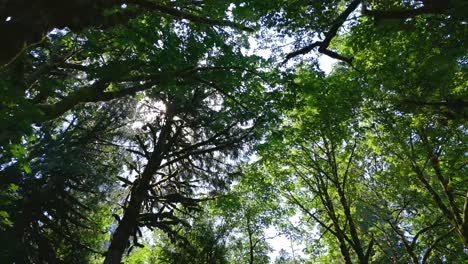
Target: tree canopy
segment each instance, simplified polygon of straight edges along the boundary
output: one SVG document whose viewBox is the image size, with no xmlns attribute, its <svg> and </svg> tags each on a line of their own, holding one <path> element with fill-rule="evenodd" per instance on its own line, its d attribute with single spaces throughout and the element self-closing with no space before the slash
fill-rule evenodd
<svg viewBox="0 0 468 264">
<path fill-rule="evenodd" d="M 107 264 L 174 263 L 463 263 L 468 261 L 468 135 L 466 125 L 468 118 L 468 3 L 462 0 L 380 1 L 375 0 L 291 1 L 185 0 L 7 1 L 0 2 L 0 32 L 4 37 L 0 49 L 0 263 L 103 263 Z M 332 70 L 324 72 L 324 57 L 333 62 Z M 281 250 L 274 244 L 288 240 Z"/>
</svg>

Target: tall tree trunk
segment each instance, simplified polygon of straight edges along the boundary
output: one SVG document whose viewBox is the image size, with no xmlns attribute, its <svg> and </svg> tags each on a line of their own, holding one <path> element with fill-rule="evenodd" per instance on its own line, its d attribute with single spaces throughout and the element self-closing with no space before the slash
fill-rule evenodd
<svg viewBox="0 0 468 264">
<path fill-rule="evenodd" d="M 124 214 L 111 240 L 111 243 L 107 252 L 104 264 L 120 264 L 125 250 L 128 246 L 130 236 L 135 235 L 136 228 L 138 227 L 138 218 L 147 192 L 152 178 L 159 168 L 165 155 L 170 148 L 168 142 L 170 138 L 172 123 L 172 114 L 169 105 L 167 111 L 166 123 L 162 129 L 157 143 L 145 168 L 140 179 L 136 180 L 131 190 L 131 194 L 129 204 L 124 210 Z"/>
<path fill-rule="evenodd" d="M 344 229 L 341 228 L 339 222 L 338 217 L 335 211 L 335 208 L 323 181 L 319 176 L 315 178 L 320 182 L 321 190 L 321 195 L 319 196 L 322 201 L 323 205 L 326 207 L 326 211 L 332 222 L 335 229 L 335 233 L 334 234 L 338 241 L 339 241 L 339 245 L 340 251 L 344 259 L 346 264 L 352 264 L 351 255 L 350 249 L 348 248 L 346 240 L 347 235 Z"/>
<path fill-rule="evenodd" d="M 354 223 L 351 213 L 351 211 L 349 203 L 347 200 L 344 192 L 339 185 L 337 185 L 338 193 L 340 198 L 340 202 L 343 208 L 345 214 L 346 220 L 348 223 L 352 241 L 353 241 L 352 247 L 356 253 L 361 264 L 367 264 L 368 262 L 368 258 L 366 253 L 365 253 L 360 241 L 357 229 Z"/>
<path fill-rule="evenodd" d="M 254 262 L 254 249 L 253 236 L 253 232 L 250 225 L 250 219 L 247 215 L 246 219 L 247 221 L 248 234 L 249 238 L 249 264 L 253 264 Z"/>
</svg>

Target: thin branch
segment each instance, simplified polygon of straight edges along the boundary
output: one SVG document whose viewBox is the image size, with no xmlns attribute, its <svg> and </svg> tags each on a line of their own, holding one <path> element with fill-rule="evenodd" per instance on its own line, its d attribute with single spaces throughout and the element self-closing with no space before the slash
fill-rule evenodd
<svg viewBox="0 0 468 264">
<path fill-rule="evenodd" d="M 302 205 L 302 203 L 298 201 L 298 199 L 292 194 L 288 191 L 288 197 L 296 204 L 307 214 L 311 217 L 321 226 L 327 230 L 331 233 L 336 237 L 338 237 L 338 234 L 323 222 L 316 217 L 315 214 L 312 213 Z"/>
<path fill-rule="evenodd" d="M 352 161 L 354 156 L 357 143 L 355 139 L 353 146 L 352 145 L 352 150 L 349 158 L 347 164 L 343 177 L 342 189 L 345 189 L 347 178 Z"/>
<path fill-rule="evenodd" d="M 421 235 L 425 232 L 436 227 L 442 225 L 439 222 L 440 219 L 438 219 L 432 224 L 419 230 L 414 237 L 412 241 L 410 247 L 414 250 L 417 241 L 420 235 Z"/>
<path fill-rule="evenodd" d="M 199 77 L 195 77 L 194 79 L 213 88 L 217 91 L 223 95 L 227 98 L 231 100 L 238 105 L 243 109 L 248 112 L 250 112 L 248 108 L 248 107 L 243 104 L 233 96 L 222 90 L 224 89 L 217 84 L 204 79 Z"/>
</svg>

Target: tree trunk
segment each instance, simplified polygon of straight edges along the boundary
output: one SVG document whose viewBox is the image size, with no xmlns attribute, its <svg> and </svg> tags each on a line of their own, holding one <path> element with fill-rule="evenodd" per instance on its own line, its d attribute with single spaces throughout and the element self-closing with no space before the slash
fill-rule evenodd
<svg viewBox="0 0 468 264">
<path fill-rule="evenodd" d="M 344 192 L 339 185 L 337 185 L 338 193 L 340 198 L 340 202 L 343 208 L 345 214 L 346 220 L 348 223 L 352 241 L 353 241 L 352 247 L 356 253 L 361 264 L 366 264 L 368 263 L 368 259 L 364 250 L 362 247 L 357 230 L 352 217 L 349 203 L 347 200 Z"/>
<path fill-rule="evenodd" d="M 250 220 L 248 216 L 246 217 L 247 223 L 248 232 L 249 240 L 249 264 L 253 264 L 254 262 L 254 246 L 252 238 L 253 234 L 253 230 L 252 232 L 250 225 Z"/>
<path fill-rule="evenodd" d="M 111 243 L 107 252 L 104 264 L 120 264 L 125 250 L 129 244 L 129 239 L 131 235 L 136 235 L 135 232 L 138 225 L 138 218 L 144 201 L 145 195 L 150 185 L 151 180 L 155 172 L 157 172 L 166 153 L 170 147 L 168 143 L 170 136 L 172 124 L 172 114 L 168 105 L 167 110 L 168 115 L 166 118 L 166 123 L 162 129 L 157 143 L 140 179 L 135 181 L 131 191 L 130 201 L 128 206 L 125 209 L 124 214 L 111 240 Z"/>
</svg>

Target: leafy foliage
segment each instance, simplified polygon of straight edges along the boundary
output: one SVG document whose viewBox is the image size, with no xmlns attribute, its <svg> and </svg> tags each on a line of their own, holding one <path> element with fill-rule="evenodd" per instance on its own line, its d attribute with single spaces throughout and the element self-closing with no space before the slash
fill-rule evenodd
<svg viewBox="0 0 468 264">
<path fill-rule="evenodd" d="M 467 259 L 468 232 L 467 143 L 467 4 L 463 1 L 365 1 L 357 0 L 309 1 L 210 1 L 157 1 L 147 0 L 52 3 L 8 0 L 0 5 L 0 30 L 3 36 L 0 75 L 0 244 L 0 263 L 272 263 L 464 263 Z M 283 251 L 274 260 L 270 243 L 280 234 L 303 252 Z M 336 62 L 330 74 L 319 69 L 324 55 Z"/>
</svg>

